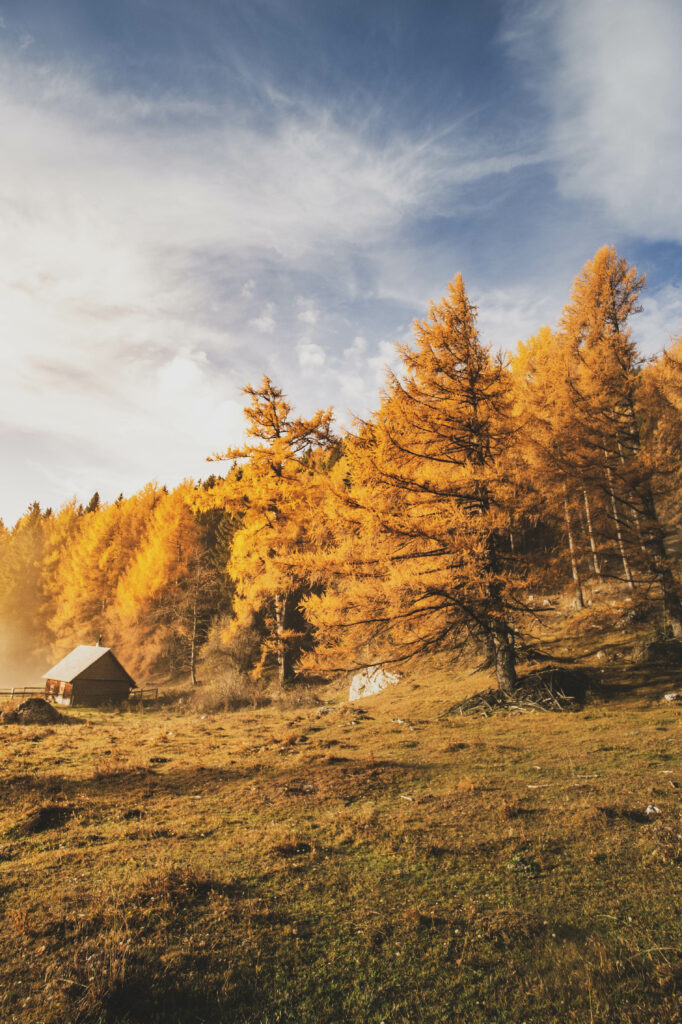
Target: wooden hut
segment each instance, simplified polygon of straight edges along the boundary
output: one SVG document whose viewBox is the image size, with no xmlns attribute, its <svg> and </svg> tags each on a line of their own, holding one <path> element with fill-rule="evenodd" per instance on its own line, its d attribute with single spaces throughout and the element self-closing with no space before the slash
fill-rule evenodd
<svg viewBox="0 0 682 1024">
<path fill-rule="evenodd" d="M 110 649 L 105 647 L 80 645 L 42 676 L 46 681 L 45 694 L 47 699 L 63 705 L 88 705 L 123 701 L 129 697 L 131 689 L 136 688 L 136 683 L 123 667 Z"/>
</svg>

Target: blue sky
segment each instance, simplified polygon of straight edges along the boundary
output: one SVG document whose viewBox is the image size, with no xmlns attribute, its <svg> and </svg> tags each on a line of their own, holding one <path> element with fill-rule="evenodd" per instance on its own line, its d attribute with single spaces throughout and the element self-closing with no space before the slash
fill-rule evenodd
<svg viewBox="0 0 682 1024">
<path fill-rule="evenodd" d="M 56 506 L 72 495 L 114 497 L 154 478 L 167 483 L 207 474 L 206 456 L 237 441 L 242 431 L 240 386 L 267 371 L 302 411 L 333 403 L 341 419 L 372 407 L 394 345 L 461 269 L 486 339 L 506 349 L 558 317 L 574 277 L 598 247 L 609 242 L 649 276 L 644 311 L 633 325 L 645 351 L 654 353 L 682 328 L 682 85 L 677 48 L 682 32 L 682 7 L 674 0 L 552 0 L 548 2 L 332 2 L 328 0 L 117 0 L 0 0 L 0 225 L 0 357 L 1 517 L 11 523 L 34 498 Z"/>
</svg>

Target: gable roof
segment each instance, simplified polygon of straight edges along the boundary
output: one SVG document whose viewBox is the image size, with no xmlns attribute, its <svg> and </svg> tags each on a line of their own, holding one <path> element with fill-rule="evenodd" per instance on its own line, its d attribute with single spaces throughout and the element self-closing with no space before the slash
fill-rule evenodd
<svg viewBox="0 0 682 1024">
<path fill-rule="evenodd" d="M 129 675 L 112 652 L 110 648 L 97 646 L 80 645 L 43 675 L 43 679 L 51 679 L 63 682 L 72 682 L 101 660 L 106 659 L 120 678 L 125 678 L 135 687 L 134 680 Z"/>
</svg>

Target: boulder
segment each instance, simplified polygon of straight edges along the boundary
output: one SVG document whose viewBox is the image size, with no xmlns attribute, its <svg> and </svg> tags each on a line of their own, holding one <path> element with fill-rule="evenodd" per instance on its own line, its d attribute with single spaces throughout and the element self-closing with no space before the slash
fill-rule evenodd
<svg viewBox="0 0 682 1024">
<path fill-rule="evenodd" d="M 400 679 L 399 674 L 387 671 L 382 665 L 363 669 L 352 677 L 349 693 L 349 701 L 361 699 L 379 693 L 389 686 L 398 683 Z"/>
</svg>

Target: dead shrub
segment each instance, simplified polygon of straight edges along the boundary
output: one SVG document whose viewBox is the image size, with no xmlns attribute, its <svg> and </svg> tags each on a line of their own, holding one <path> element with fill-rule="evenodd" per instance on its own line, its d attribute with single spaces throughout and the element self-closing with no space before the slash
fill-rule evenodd
<svg viewBox="0 0 682 1024">
<path fill-rule="evenodd" d="M 444 916 L 436 910 L 426 911 L 414 906 L 404 911 L 403 917 L 407 928 L 411 931 L 435 930 L 443 927 L 449 924 L 448 918 Z"/>
<path fill-rule="evenodd" d="M 201 878 L 192 870 L 183 866 L 174 865 L 161 868 L 157 873 L 149 876 L 138 889 L 137 896 L 138 903 L 142 905 L 153 903 L 166 904 L 189 903 L 195 898 L 206 894 L 213 889 L 214 885 L 210 880 Z"/>
<path fill-rule="evenodd" d="M 500 817 L 505 820 L 512 820 L 521 816 L 524 812 L 524 807 L 522 801 L 515 799 L 503 799 L 500 809 Z"/>
<path fill-rule="evenodd" d="M 93 773 L 93 781 L 104 782 L 145 775 L 148 771 L 148 767 L 123 755 L 117 753 L 105 758 L 101 761 L 98 767 Z"/>
<path fill-rule="evenodd" d="M 311 852 L 312 848 L 310 844 L 304 841 L 294 840 L 293 841 L 280 843 L 273 847 L 273 852 L 281 857 L 291 857 Z"/>
<path fill-rule="evenodd" d="M 281 691 L 276 698 L 276 705 L 283 710 L 294 711 L 303 708 L 319 707 L 325 702 L 314 692 L 310 688 L 309 681 L 297 679 L 291 688 Z"/>
<path fill-rule="evenodd" d="M 235 711 L 246 707 L 257 708 L 266 705 L 267 699 L 260 684 L 253 681 L 244 673 L 234 668 L 224 669 L 221 675 L 208 685 L 200 688 L 192 696 L 192 706 L 201 713 L 208 714 L 224 711 Z"/>
</svg>

